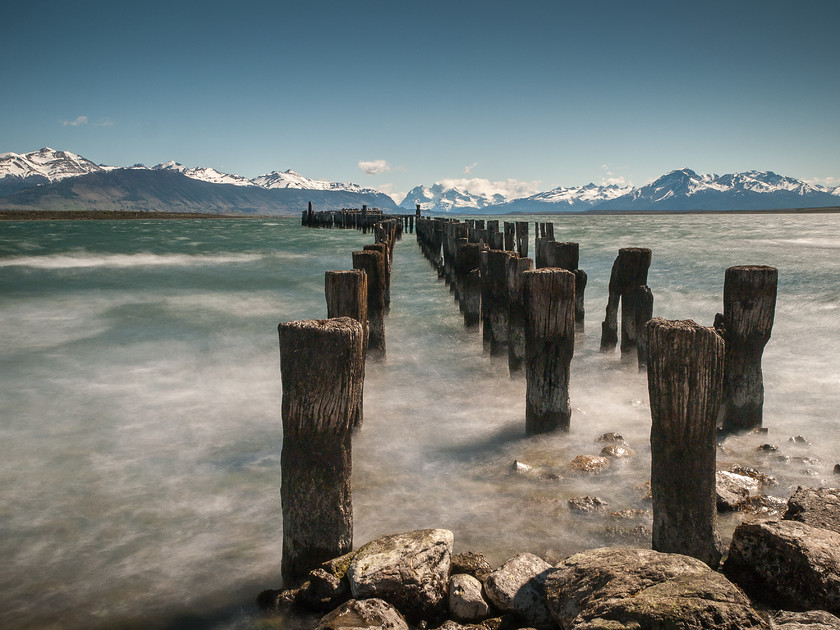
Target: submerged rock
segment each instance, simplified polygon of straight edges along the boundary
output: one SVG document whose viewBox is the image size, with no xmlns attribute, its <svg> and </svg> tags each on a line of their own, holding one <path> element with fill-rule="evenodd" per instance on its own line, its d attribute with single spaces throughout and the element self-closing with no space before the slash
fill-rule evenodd
<svg viewBox="0 0 840 630">
<path fill-rule="evenodd" d="M 621 459 L 634 457 L 637 454 L 625 444 L 611 444 L 606 446 L 601 450 L 600 455 L 603 457 L 610 457 L 616 459 Z"/>
<path fill-rule="evenodd" d="M 833 613 L 840 613 L 840 534 L 794 521 L 784 520 L 740 524 L 734 532 L 728 558 L 723 568 L 724 573 L 748 592 L 752 597 L 769 605 L 791 607 L 795 609 L 823 609 Z"/>
<path fill-rule="evenodd" d="M 606 470 L 610 467 L 610 460 L 605 457 L 601 456 L 579 455 L 572 460 L 570 466 L 573 470 L 589 474 L 597 474 Z"/>
<path fill-rule="evenodd" d="M 812 526 L 827 529 L 840 533 L 840 488 L 813 488 L 799 487 L 789 500 L 787 510 L 784 516 L 784 520 L 792 520 L 805 523 Z"/>
<path fill-rule="evenodd" d="M 315 630 L 358 630 L 366 628 L 378 630 L 410 630 L 404 618 L 396 608 L 381 599 L 372 598 L 364 600 L 351 600 L 323 617 Z"/>
<path fill-rule="evenodd" d="M 746 628 L 770 628 L 753 609 L 745 595 L 722 575 L 712 570 L 704 563 L 688 556 L 661 553 L 647 549 L 601 548 L 576 554 L 560 563 L 546 578 L 545 586 L 549 610 L 559 626 L 565 630 L 627 630 L 645 628 L 700 628 L 716 630 L 734 630 Z"/>
<path fill-rule="evenodd" d="M 625 440 L 621 434 L 616 432 L 610 433 L 605 433 L 600 436 L 596 441 L 597 442 L 611 444 L 626 444 Z"/>
<path fill-rule="evenodd" d="M 485 582 L 485 592 L 489 600 L 501 611 L 513 613 L 527 624 L 539 628 L 552 628 L 553 622 L 546 604 L 544 582 L 546 574 L 552 569 L 551 565 L 533 554 L 523 553 L 512 558 L 488 576 Z"/>
<path fill-rule="evenodd" d="M 445 608 L 453 543 L 453 535 L 451 531 L 440 529 L 428 529 L 381 537 L 361 547 L 351 561 L 347 573 L 352 595 L 355 599 L 380 598 L 392 604 L 410 619 L 433 619 Z"/>
<path fill-rule="evenodd" d="M 785 611 L 779 611 L 771 617 L 771 628 L 774 630 L 840 630 L 840 618 L 824 611 L 793 612 Z"/>
<path fill-rule="evenodd" d="M 590 514 L 593 513 L 602 512 L 606 511 L 608 504 L 606 501 L 596 496 L 581 496 L 568 499 L 568 506 L 571 510 Z"/>
</svg>

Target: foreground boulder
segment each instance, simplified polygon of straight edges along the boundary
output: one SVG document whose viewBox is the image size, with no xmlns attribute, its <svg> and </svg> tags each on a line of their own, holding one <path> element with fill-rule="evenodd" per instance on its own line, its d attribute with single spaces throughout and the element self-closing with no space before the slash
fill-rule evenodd
<svg viewBox="0 0 840 630">
<path fill-rule="evenodd" d="M 724 573 L 741 586 L 754 598 L 770 605 L 796 609 L 823 609 L 835 614 L 840 613 L 840 533 L 789 520 L 740 524 L 734 532 L 727 561 L 724 566 Z"/>
<path fill-rule="evenodd" d="M 552 566 L 534 554 L 522 553 L 510 559 L 487 577 L 484 584 L 485 592 L 488 598 L 499 610 L 513 614 L 535 628 L 550 628 L 554 625 L 545 601 L 545 577 L 552 570 Z"/>
<path fill-rule="evenodd" d="M 840 630 L 840 618 L 824 611 L 794 612 L 780 611 L 771 617 L 771 628 L 774 630 Z"/>
<path fill-rule="evenodd" d="M 712 630 L 765 629 L 770 627 L 752 608 L 745 594 L 722 575 L 712 570 L 704 563 L 688 556 L 662 553 L 646 549 L 602 548 L 587 551 L 568 557 L 544 578 L 549 611 L 563 630 L 627 630 L 645 628 L 664 630 L 688 628 L 703 628 Z"/>
<path fill-rule="evenodd" d="M 482 594 L 482 583 L 473 576 L 466 574 L 456 574 L 451 577 L 449 588 L 449 608 L 451 616 L 456 620 L 463 622 L 477 621 L 486 618 L 490 612 L 489 607 Z"/>
<path fill-rule="evenodd" d="M 831 530 L 840 534 L 840 488 L 807 488 L 799 487 L 788 502 L 788 508 L 784 516 L 784 520 L 792 520 L 805 523 L 809 525 Z"/>
<path fill-rule="evenodd" d="M 380 598 L 393 605 L 411 620 L 432 619 L 437 618 L 446 606 L 453 541 L 453 532 L 441 529 L 429 529 L 381 537 L 366 544 L 355 553 L 346 573 L 351 593 L 354 599 Z"/>
<path fill-rule="evenodd" d="M 381 630 L 409 630 L 409 626 L 397 609 L 381 599 L 374 598 L 361 601 L 352 599 L 322 618 L 315 630 L 360 630 L 366 628 Z"/>
</svg>

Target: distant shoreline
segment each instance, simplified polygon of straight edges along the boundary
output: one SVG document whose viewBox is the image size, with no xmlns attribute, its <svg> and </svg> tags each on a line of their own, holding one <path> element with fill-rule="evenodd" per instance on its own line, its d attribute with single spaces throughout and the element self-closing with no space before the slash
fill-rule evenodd
<svg viewBox="0 0 840 630">
<path fill-rule="evenodd" d="M 165 212 L 131 211 L 83 211 L 19 210 L 0 210 L 0 221 L 42 221 L 65 220 L 112 220 L 163 219 L 224 219 L 253 217 L 253 215 L 242 215 L 244 216 L 214 214 Z"/>
</svg>

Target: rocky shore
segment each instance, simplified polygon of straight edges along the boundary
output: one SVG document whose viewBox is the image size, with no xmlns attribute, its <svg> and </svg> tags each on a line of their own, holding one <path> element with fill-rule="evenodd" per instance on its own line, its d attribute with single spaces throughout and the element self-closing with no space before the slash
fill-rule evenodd
<svg viewBox="0 0 840 630">
<path fill-rule="evenodd" d="M 283 626 L 327 630 L 378 628 L 383 630 L 434 629 L 512 630 L 522 628 L 541 630 L 608 630 L 702 628 L 712 629 L 773 628 L 788 630 L 840 630 L 840 494 L 840 488 L 799 488 L 789 499 L 782 519 L 751 519 L 736 527 L 723 569 L 717 572 L 698 560 L 684 555 L 661 553 L 644 548 L 609 547 L 583 551 L 553 565 L 530 553 L 517 554 L 494 570 L 480 553 L 453 554 L 454 536 L 449 530 L 429 529 L 380 537 L 344 556 L 328 561 L 310 572 L 307 580 L 297 588 L 264 591 L 257 599 L 268 621 L 283 619 Z M 745 495 L 738 484 L 762 483 L 757 477 L 740 471 L 718 476 L 719 508 Z"/>
</svg>

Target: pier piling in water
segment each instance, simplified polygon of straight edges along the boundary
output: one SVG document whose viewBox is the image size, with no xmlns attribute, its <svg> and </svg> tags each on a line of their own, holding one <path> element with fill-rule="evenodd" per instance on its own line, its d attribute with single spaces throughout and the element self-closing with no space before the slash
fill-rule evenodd
<svg viewBox="0 0 840 630">
<path fill-rule="evenodd" d="M 569 396 L 569 369 L 574 350 L 574 324 L 575 276 L 571 272 L 554 267 L 522 272 L 525 316 L 526 412 L 526 431 L 530 434 L 543 433 L 559 429 L 569 430 L 571 411 Z"/>
<path fill-rule="evenodd" d="M 507 264 L 511 254 L 503 250 L 491 250 L 486 253 L 486 265 L 481 269 L 482 291 L 482 318 L 485 326 L 484 337 L 491 355 L 507 354 L 508 334 L 508 301 Z"/>
<path fill-rule="evenodd" d="M 715 569 L 722 555 L 716 531 L 716 420 L 722 394 L 724 358 L 724 342 L 714 329 L 700 326 L 691 320 L 676 321 L 654 318 L 646 324 L 648 356 L 647 369 L 652 424 L 651 429 L 651 483 L 653 515 L 652 549 L 662 552 L 680 553 L 697 558 Z"/>
<path fill-rule="evenodd" d="M 356 251 L 352 253 L 353 269 L 365 271 L 367 278 L 367 306 L 368 328 L 368 356 L 383 358 L 386 348 L 384 322 L 385 310 L 386 276 L 385 257 L 382 252 L 375 250 Z"/>
<path fill-rule="evenodd" d="M 724 313 L 716 316 L 715 327 L 726 342 L 726 358 L 724 380 L 724 395 L 720 411 L 719 422 L 727 433 L 748 430 L 762 425 L 764 392 L 761 362 L 764 348 L 771 336 L 774 319 L 778 277 L 777 269 L 766 266 L 735 266 L 726 270 L 724 288 Z"/>
<path fill-rule="evenodd" d="M 352 551 L 353 523 L 351 489 L 351 433 L 364 379 L 364 335 L 362 325 L 352 318 L 284 322 L 278 326 L 281 364 L 283 441 L 281 459 L 281 497 L 283 524 L 283 541 L 281 573 L 284 584 L 289 587 L 299 582 L 321 563 Z"/>
<path fill-rule="evenodd" d="M 604 321 L 602 324 L 601 351 L 614 349 L 618 341 L 618 306 L 621 302 L 621 355 L 636 352 L 641 365 L 643 363 L 638 348 L 638 338 L 642 331 L 641 327 L 647 320 L 643 317 L 648 312 L 652 313 L 652 294 L 647 286 L 647 276 L 651 261 L 651 250 L 646 248 L 621 248 L 613 265 L 609 285 L 609 297 Z"/>
<path fill-rule="evenodd" d="M 528 257 L 528 248 L 529 244 L 528 231 L 528 221 L 516 221 L 516 247 L 519 257 L 523 258 Z"/>
<path fill-rule="evenodd" d="M 509 372 L 512 376 L 521 371 L 522 364 L 525 359 L 525 315 L 523 279 L 523 272 L 533 270 L 533 259 L 512 256 L 508 259 L 507 270 L 507 282 L 509 302 L 508 307 L 508 358 Z"/>
</svg>

